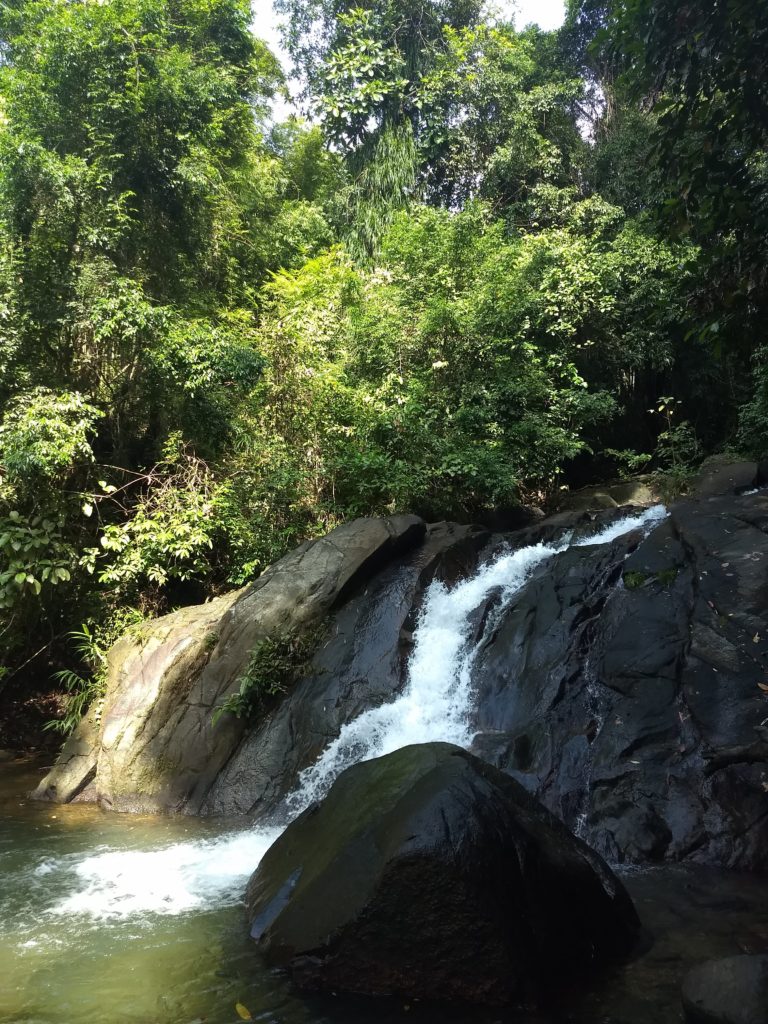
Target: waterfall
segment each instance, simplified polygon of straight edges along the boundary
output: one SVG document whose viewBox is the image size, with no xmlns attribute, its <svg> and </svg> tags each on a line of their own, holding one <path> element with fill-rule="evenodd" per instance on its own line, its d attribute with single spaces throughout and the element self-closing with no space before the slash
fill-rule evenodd
<svg viewBox="0 0 768 1024">
<path fill-rule="evenodd" d="M 449 590 L 440 581 L 433 581 L 426 593 L 423 609 L 414 636 L 414 647 L 409 663 L 406 685 L 401 695 L 391 703 L 368 710 L 342 727 L 340 735 L 328 745 L 315 763 L 300 774 L 297 787 L 288 799 L 288 807 L 294 815 L 325 795 L 337 776 L 352 764 L 389 753 L 409 744 L 443 740 L 468 748 L 473 738 L 468 725 L 471 702 L 471 670 L 478 648 L 468 643 L 472 614 L 494 590 L 502 589 L 501 606 L 505 606 L 535 568 L 555 553 L 557 548 L 538 544 L 501 556 L 478 571 L 476 575 Z"/>
<path fill-rule="evenodd" d="M 471 643 L 472 615 L 493 592 L 501 593 L 497 614 L 501 614 L 537 567 L 569 546 L 570 536 L 553 545 L 538 544 L 503 553 L 477 571 L 474 576 L 450 588 L 435 580 L 427 591 L 415 634 L 404 690 L 391 703 L 367 710 L 343 726 L 338 737 L 327 746 L 315 763 L 303 771 L 286 803 L 290 820 L 326 794 L 335 779 L 347 767 L 414 743 L 444 741 L 467 747 L 471 745 L 472 669 L 479 646 Z M 259 827 L 215 839 L 170 845 L 160 850 L 100 852 L 68 865 L 44 863 L 37 870 L 42 874 L 64 869 L 74 873 L 75 890 L 52 909 L 55 914 L 85 914 L 98 919 L 150 913 L 174 914 L 240 900 L 245 881 L 282 828 Z M 667 515 L 663 506 L 654 506 L 641 514 L 620 519 L 594 535 L 578 539 L 573 546 L 603 545 L 630 531 L 650 528 Z"/>
</svg>

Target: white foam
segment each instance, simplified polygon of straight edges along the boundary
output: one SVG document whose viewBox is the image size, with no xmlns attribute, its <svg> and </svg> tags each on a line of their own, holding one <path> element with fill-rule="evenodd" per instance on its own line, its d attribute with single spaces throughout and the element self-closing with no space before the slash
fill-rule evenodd
<svg viewBox="0 0 768 1024">
<path fill-rule="evenodd" d="M 55 914 L 84 914 L 96 919 L 151 913 L 177 914 L 211 905 L 219 906 L 238 902 L 242 895 L 243 879 L 248 877 L 281 830 L 276 829 L 255 829 L 217 839 L 174 844 L 154 851 L 116 850 L 87 857 L 75 865 L 78 887 L 52 909 Z"/>
<path fill-rule="evenodd" d="M 664 505 L 655 505 L 637 515 L 617 520 L 594 535 L 582 538 L 574 542 L 573 546 L 589 546 L 609 543 L 629 532 L 639 529 L 649 529 L 669 515 Z"/>
<path fill-rule="evenodd" d="M 346 724 L 313 765 L 302 772 L 288 804 L 291 819 L 326 793 L 340 773 L 351 765 L 415 743 L 444 741 L 467 747 L 471 744 L 472 666 L 480 647 L 470 642 L 474 624 L 472 616 L 489 596 L 500 590 L 498 613 L 510 603 L 535 569 L 569 545 L 569 537 L 554 545 L 537 544 L 502 554 L 451 589 L 436 580 L 428 589 L 415 633 L 405 689 L 390 703 L 367 711 Z M 95 919 L 123 918 L 136 914 L 178 914 L 240 900 L 244 883 L 282 829 L 256 828 L 217 839 L 183 843 L 146 851 L 110 851 L 89 856 L 73 865 L 77 883 L 73 891 L 56 905 L 52 913 L 86 915 Z M 639 515 L 619 520 L 592 536 L 574 541 L 574 547 L 605 544 L 634 529 L 647 529 L 667 515 L 663 506 L 656 506 Z M 56 868 L 55 862 L 45 861 L 36 873 L 47 876 Z M 72 865 L 59 864 L 60 870 L 72 870 Z"/>
</svg>

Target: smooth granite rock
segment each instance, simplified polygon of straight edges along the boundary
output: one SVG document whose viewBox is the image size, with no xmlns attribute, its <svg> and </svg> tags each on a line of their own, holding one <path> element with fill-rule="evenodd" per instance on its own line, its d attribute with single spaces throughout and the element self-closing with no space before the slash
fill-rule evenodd
<svg viewBox="0 0 768 1024">
<path fill-rule="evenodd" d="M 239 719 L 226 714 L 214 725 L 212 711 L 237 689 L 253 648 L 265 637 L 315 625 L 351 596 L 392 559 L 397 559 L 422 542 L 427 528 L 419 517 L 404 515 L 381 519 L 362 519 L 340 526 L 325 538 L 305 544 L 279 561 L 250 586 L 205 604 L 181 610 L 126 634 L 110 651 L 107 693 L 97 723 L 93 715 L 86 719 L 63 750 L 61 759 L 36 790 L 35 797 L 54 800 L 95 800 L 109 809 L 128 811 L 198 811 L 217 777 L 238 747 L 247 726 Z"/>
</svg>

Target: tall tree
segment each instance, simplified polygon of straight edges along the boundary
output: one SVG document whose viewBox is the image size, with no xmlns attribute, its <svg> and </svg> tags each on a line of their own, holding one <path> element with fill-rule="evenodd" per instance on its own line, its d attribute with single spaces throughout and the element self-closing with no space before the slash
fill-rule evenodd
<svg viewBox="0 0 768 1024">
<path fill-rule="evenodd" d="M 542 186 L 564 188 L 577 184 L 584 146 L 577 127 L 574 105 L 583 92 L 582 83 L 560 59 L 552 36 L 532 28 L 518 34 L 511 25 L 501 24 L 493 27 L 445 31 L 446 47 L 422 79 L 421 98 L 425 126 L 419 141 L 429 199 L 454 209 L 475 196 L 487 198 L 519 225 L 539 220 L 533 193 Z"/>
<path fill-rule="evenodd" d="M 118 0 L 109 3 L 34 0 L 0 6 L 0 254 L 0 545 L 7 560 L 0 570 L 0 603 L 5 651 L 26 645 L 41 620 L 54 634 L 85 596 L 83 549 L 100 538 L 95 506 L 118 520 L 138 509 L 157 475 L 147 471 L 166 450 L 161 477 L 181 482 L 161 493 L 178 514 L 166 538 L 184 536 L 183 513 L 199 503 L 187 484 L 205 477 L 187 457 L 180 431 L 209 455 L 226 434 L 226 408 L 258 377 L 262 363 L 253 346 L 253 315 L 235 308 L 264 274 L 268 250 L 259 224 L 280 206 L 280 175 L 276 159 L 262 143 L 256 118 L 281 75 L 274 57 L 250 33 L 250 5 L 244 0 Z M 180 565 L 198 542 L 207 550 L 209 536 L 167 554 Z M 70 586 L 68 602 L 50 589 Z M 95 490 L 108 504 L 83 499 Z"/>
<path fill-rule="evenodd" d="M 320 117 L 328 142 L 344 155 L 352 180 L 346 196 L 348 244 L 360 256 L 371 256 L 396 212 L 416 193 L 418 174 L 418 140 L 425 130 L 423 80 L 449 46 L 447 32 L 476 24 L 481 10 L 480 0 L 347 0 L 276 0 L 276 9 L 286 16 L 285 40 L 297 75 L 303 83 L 305 103 Z"/>
<path fill-rule="evenodd" d="M 764 0 L 712 0 L 681 4 L 666 0 L 627 0 L 607 4 L 590 51 L 612 53 L 623 62 L 625 77 L 637 100 L 656 113 L 655 164 L 670 186 L 670 194 L 664 197 L 664 210 L 669 226 L 698 240 L 716 267 L 715 275 L 725 287 L 711 291 L 712 307 L 719 302 L 740 316 L 766 302 L 768 279 L 765 238 L 768 214 L 768 176 L 765 165 L 768 148 L 768 73 L 764 57 L 768 43 L 768 3 Z"/>
<path fill-rule="evenodd" d="M 304 84 L 305 99 L 323 113 L 329 135 L 348 151 L 356 148 L 385 128 L 409 120 L 416 130 L 420 119 L 418 96 L 419 81 L 445 47 L 445 29 L 460 29 L 477 23 L 482 5 L 480 0 L 303 0 L 276 0 L 275 8 L 285 16 L 285 40 L 297 74 Z"/>
</svg>

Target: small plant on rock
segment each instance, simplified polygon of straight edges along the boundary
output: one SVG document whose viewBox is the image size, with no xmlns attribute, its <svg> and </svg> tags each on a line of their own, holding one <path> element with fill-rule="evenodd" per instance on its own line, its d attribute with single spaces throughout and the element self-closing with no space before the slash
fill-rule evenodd
<svg viewBox="0 0 768 1024">
<path fill-rule="evenodd" d="M 661 468 L 657 474 L 657 485 L 665 501 L 674 499 L 687 491 L 696 465 L 701 461 L 701 446 L 693 427 L 687 420 L 679 421 L 675 420 L 681 402 L 672 396 L 661 396 L 655 409 L 648 410 L 657 413 L 663 418 L 664 428 L 657 438 L 656 457 Z"/>
<path fill-rule="evenodd" d="M 325 627 L 321 625 L 302 630 L 294 629 L 283 635 L 271 634 L 258 643 L 251 653 L 246 669 L 239 681 L 238 690 L 227 698 L 213 713 L 212 721 L 214 726 L 224 712 L 248 720 L 253 720 L 265 712 L 278 696 L 288 692 L 309 669 L 312 657 L 320 645 L 325 634 Z"/>
<path fill-rule="evenodd" d="M 623 576 L 624 586 L 629 590 L 633 590 L 638 589 L 646 583 L 649 578 L 647 574 L 637 571 L 627 571 Z"/>
</svg>

